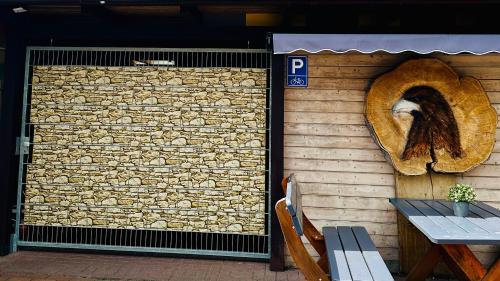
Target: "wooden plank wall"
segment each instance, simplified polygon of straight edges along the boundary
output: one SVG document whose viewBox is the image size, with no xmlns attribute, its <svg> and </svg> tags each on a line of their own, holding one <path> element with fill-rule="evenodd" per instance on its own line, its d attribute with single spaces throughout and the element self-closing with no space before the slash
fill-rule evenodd
<svg viewBox="0 0 500 281">
<path fill-rule="evenodd" d="M 395 196 L 393 167 L 384 159 L 383 154 L 372 138 L 365 124 L 364 111 L 366 93 L 372 81 L 381 74 L 395 67 L 404 60 L 419 56 L 414 54 L 391 55 L 387 54 L 362 54 L 326 55 L 309 55 L 309 87 L 305 89 L 285 88 L 285 120 L 284 155 L 285 175 L 294 172 L 302 185 L 304 211 L 319 230 L 326 225 L 361 225 L 367 228 L 372 238 L 386 260 L 398 261 L 398 241 L 395 209 L 388 203 L 388 198 Z M 433 55 L 449 64 L 461 75 L 472 75 L 480 80 L 497 112 L 500 112 L 500 55 Z M 477 189 L 479 199 L 500 209 L 500 126 L 496 133 L 498 141 L 493 153 L 487 162 L 466 174 L 459 175 L 458 182 L 472 183 Z M 500 253 L 499 248 L 488 246 L 472 247 L 484 263 L 488 264 Z M 313 247 L 308 247 L 314 255 Z M 286 260 L 291 264 L 289 255 Z"/>
</svg>

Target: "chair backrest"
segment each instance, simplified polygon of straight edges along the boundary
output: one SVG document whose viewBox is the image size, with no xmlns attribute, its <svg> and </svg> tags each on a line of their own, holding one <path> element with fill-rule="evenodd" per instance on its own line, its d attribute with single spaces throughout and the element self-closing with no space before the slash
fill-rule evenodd
<svg viewBox="0 0 500 281">
<path fill-rule="evenodd" d="M 297 182 L 293 175 L 283 180 L 283 187 L 286 186 L 286 192 L 287 196 L 276 203 L 275 209 L 277 217 L 279 221 L 282 232 L 290 253 L 296 265 L 308 280 L 321 281 L 330 281 L 326 272 L 328 272 L 326 263 L 320 263 L 315 261 L 310 255 L 304 245 L 301 236 L 304 229 L 306 236 L 316 235 L 317 231 L 311 224 L 306 217 L 304 226 L 302 223 L 302 212 L 300 192 L 297 187 Z M 320 255 L 326 255 L 324 245 L 318 247 Z M 323 240 L 316 242 L 324 244 Z"/>
<path fill-rule="evenodd" d="M 303 224 L 302 203 L 302 197 L 300 191 L 299 185 L 298 185 L 296 180 L 294 174 L 291 174 L 287 179 L 286 202 L 287 209 L 291 217 L 297 235 L 302 236 L 303 234 Z"/>
</svg>

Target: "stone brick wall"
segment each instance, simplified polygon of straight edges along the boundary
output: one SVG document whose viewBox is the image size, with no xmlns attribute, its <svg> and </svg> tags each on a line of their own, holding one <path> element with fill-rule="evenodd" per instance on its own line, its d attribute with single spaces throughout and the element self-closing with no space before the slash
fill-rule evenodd
<svg viewBox="0 0 500 281">
<path fill-rule="evenodd" d="M 199 231 L 264 234 L 266 147 L 266 71 L 261 69 L 208 68 L 106 67 L 35 66 L 33 71 L 30 121 L 33 125 L 33 151 L 26 175 L 24 224 Z"/>
</svg>

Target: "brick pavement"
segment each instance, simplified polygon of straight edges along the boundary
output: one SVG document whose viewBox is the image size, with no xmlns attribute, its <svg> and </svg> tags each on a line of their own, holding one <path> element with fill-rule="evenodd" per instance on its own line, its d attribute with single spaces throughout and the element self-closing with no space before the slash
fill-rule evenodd
<svg viewBox="0 0 500 281">
<path fill-rule="evenodd" d="M 255 281 L 259 280 L 266 281 L 304 281 L 303 275 L 298 271 L 293 269 L 282 272 L 271 272 L 267 263 L 230 261 L 157 257 L 92 254 L 49 252 L 29 251 L 21 251 L 5 257 L 0 257 L 0 281 L 29 280 L 65 281 L 70 280 L 84 281 L 93 280 L 159 280 L 178 281 L 185 280 L 230 281 L 228 280 Z"/>
<path fill-rule="evenodd" d="M 290 269 L 284 272 L 271 272 L 267 263 L 214 260 L 140 256 L 71 253 L 32 251 L 21 251 L 16 253 L 0 258 L 0 281 L 68 281 L 73 280 L 78 281 L 109 280 L 118 281 L 125 280 L 130 281 L 134 280 L 197 281 L 205 280 L 210 281 L 305 281 L 303 276 L 297 269 Z M 403 281 L 404 277 L 396 277 L 396 281 Z M 440 281 L 446 281 L 441 279 L 432 279 L 427 280 Z"/>
</svg>

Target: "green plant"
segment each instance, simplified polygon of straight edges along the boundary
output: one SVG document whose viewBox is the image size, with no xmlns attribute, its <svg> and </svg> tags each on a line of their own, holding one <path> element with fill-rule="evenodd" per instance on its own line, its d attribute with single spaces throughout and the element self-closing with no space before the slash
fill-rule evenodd
<svg viewBox="0 0 500 281">
<path fill-rule="evenodd" d="M 448 194 L 448 199 L 457 202 L 466 202 L 470 203 L 475 201 L 476 197 L 476 194 L 474 189 L 471 185 L 458 183 L 450 187 Z"/>
</svg>

